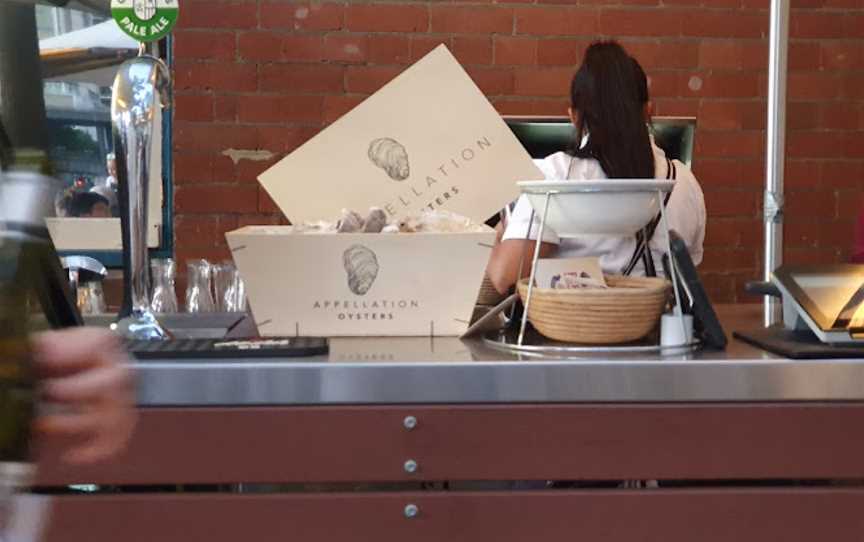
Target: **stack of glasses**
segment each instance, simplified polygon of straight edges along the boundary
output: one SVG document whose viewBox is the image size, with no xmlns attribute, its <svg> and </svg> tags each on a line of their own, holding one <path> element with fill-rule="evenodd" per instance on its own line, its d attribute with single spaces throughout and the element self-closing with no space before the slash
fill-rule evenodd
<svg viewBox="0 0 864 542">
<path fill-rule="evenodd" d="M 203 258 L 187 262 L 188 274 L 188 283 L 185 297 L 186 301 L 185 312 L 194 313 L 223 312 L 223 313 L 246 312 L 247 308 L 246 286 L 233 263 L 212 264 Z M 175 287 L 176 265 L 173 259 L 153 260 L 151 265 L 154 285 L 151 306 L 154 312 L 163 314 L 179 312 Z"/>
</svg>

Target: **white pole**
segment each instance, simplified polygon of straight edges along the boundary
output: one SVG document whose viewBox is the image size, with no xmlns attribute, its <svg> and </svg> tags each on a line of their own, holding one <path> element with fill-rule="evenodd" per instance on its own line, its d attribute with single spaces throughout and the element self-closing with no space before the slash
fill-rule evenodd
<svg viewBox="0 0 864 542">
<path fill-rule="evenodd" d="M 772 272 L 782 264 L 783 254 L 784 161 L 785 155 L 787 58 L 789 26 L 790 0 L 771 0 L 770 19 L 768 81 L 768 115 L 766 133 L 766 179 L 764 201 L 765 246 L 764 255 L 764 281 L 770 281 Z M 766 327 L 780 321 L 780 305 L 777 299 L 766 296 L 764 300 L 764 323 Z"/>
</svg>

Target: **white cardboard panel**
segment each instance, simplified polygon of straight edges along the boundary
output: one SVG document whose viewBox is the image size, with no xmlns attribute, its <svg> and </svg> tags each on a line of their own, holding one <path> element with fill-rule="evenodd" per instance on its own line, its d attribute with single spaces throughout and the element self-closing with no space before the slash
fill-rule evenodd
<svg viewBox="0 0 864 542">
<path fill-rule="evenodd" d="M 540 171 L 498 113 L 443 44 L 402 73 L 376 93 L 260 176 L 259 180 L 287 217 L 294 223 L 336 218 L 344 207 L 364 213 L 371 206 L 382 207 L 392 220 L 415 214 L 425 209 L 444 209 L 483 222 L 518 196 L 517 181 L 544 178 Z"/>
<path fill-rule="evenodd" d="M 493 231 L 478 233 L 359 234 L 294 234 L 291 227 L 252 226 L 228 233 L 227 240 L 235 261 L 247 285 L 249 300 L 260 333 L 264 336 L 390 336 L 461 335 L 467 328 L 495 236 Z"/>
</svg>

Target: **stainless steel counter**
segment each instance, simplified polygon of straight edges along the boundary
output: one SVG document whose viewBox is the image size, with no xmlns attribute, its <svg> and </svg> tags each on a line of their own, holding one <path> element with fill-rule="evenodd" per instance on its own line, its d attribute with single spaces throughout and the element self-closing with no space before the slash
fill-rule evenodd
<svg viewBox="0 0 864 542">
<path fill-rule="evenodd" d="M 600 357 L 543 360 L 519 357 L 489 348 L 478 339 L 436 338 L 338 338 L 332 339 L 330 356 L 267 360 L 239 359 L 222 362 L 177 362 L 169 360 L 138 363 L 139 399 L 141 406 L 230 406 L 275 405 L 514 403 L 784 401 L 829 401 L 864 400 L 864 360 L 792 361 L 778 358 L 733 340 L 727 351 L 661 357 L 655 356 Z M 759 306 L 722 307 L 719 311 L 728 331 L 758 325 Z"/>
</svg>

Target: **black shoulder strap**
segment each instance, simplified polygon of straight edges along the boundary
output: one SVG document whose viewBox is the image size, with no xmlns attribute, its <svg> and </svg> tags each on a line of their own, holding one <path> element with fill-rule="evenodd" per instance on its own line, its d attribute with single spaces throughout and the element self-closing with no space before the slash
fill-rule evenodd
<svg viewBox="0 0 864 542">
<path fill-rule="evenodd" d="M 658 213 L 651 222 L 642 229 L 636 233 L 636 246 L 630 260 L 622 271 L 623 275 L 630 275 L 640 260 L 642 260 L 645 270 L 646 276 L 652 277 L 657 275 L 651 251 L 648 247 L 662 216 Z M 674 163 L 667 158 L 667 171 L 666 180 L 677 180 L 677 169 Z M 666 207 L 671 196 L 671 191 L 666 195 L 662 205 Z"/>
</svg>

